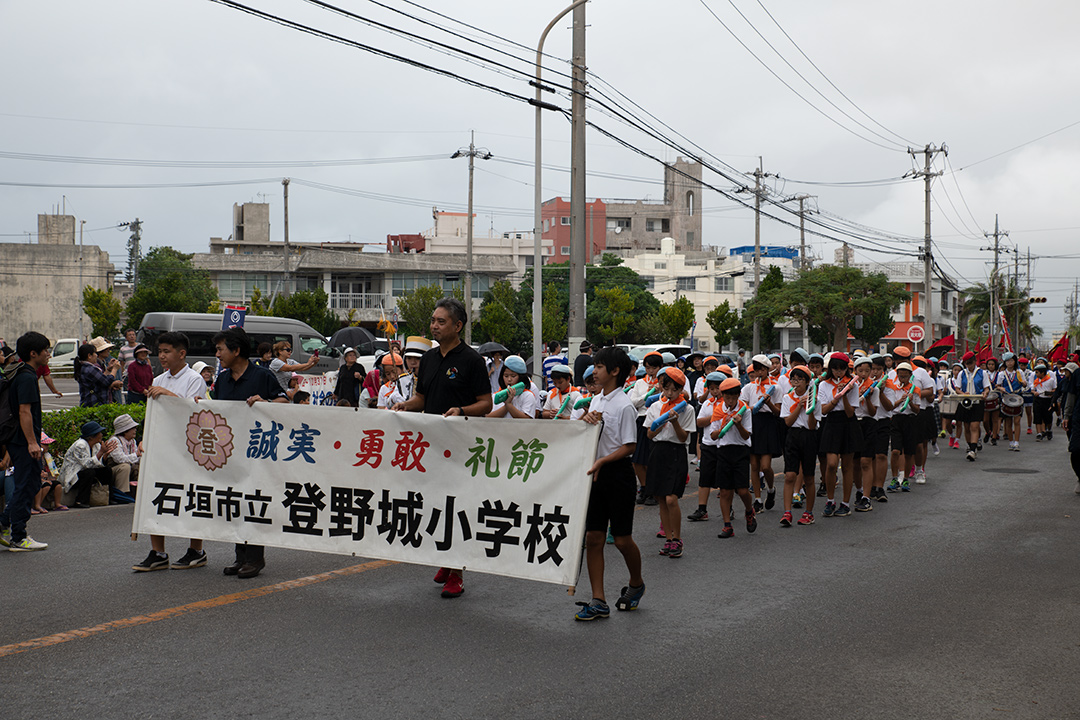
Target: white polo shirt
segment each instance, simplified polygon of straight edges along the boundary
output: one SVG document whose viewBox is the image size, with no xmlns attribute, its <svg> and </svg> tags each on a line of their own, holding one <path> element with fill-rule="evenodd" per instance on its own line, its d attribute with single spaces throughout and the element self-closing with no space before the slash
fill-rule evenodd
<svg viewBox="0 0 1080 720">
<path fill-rule="evenodd" d="M 679 424 L 687 433 L 686 439 L 680 443 L 670 421 L 660 428 L 652 440 L 655 442 L 664 442 L 687 445 L 690 439 L 689 434 L 696 430 L 695 415 L 693 406 L 687 403 L 683 410 L 679 412 L 676 419 Z M 652 423 L 660 417 L 662 413 L 663 400 L 652 403 L 645 416 L 645 428 L 650 428 Z"/>
<path fill-rule="evenodd" d="M 588 410 L 602 413 L 604 423 L 596 454 L 597 459 L 608 456 L 626 444 L 637 444 L 637 412 L 629 397 L 618 387 L 609 393 L 593 396 Z"/>
<path fill-rule="evenodd" d="M 207 386 L 201 375 L 186 365 L 174 376 L 167 370 L 154 378 L 152 385 L 169 391 L 182 398 L 193 399 L 206 399 Z"/>
</svg>

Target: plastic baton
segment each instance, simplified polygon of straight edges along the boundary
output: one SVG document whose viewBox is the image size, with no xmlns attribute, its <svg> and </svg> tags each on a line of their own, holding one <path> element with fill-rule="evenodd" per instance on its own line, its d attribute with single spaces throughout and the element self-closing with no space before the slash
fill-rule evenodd
<svg viewBox="0 0 1080 720">
<path fill-rule="evenodd" d="M 505 402 L 508 395 L 508 389 L 503 389 L 495 394 L 493 400 L 495 404 Z M 525 382 L 520 382 L 511 387 L 516 394 L 517 394 L 525 390 Z"/>
<path fill-rule="evenodd" d="M 654 402 L 663 396 L 654 388 L 645 397 L 644 402 L 645 407 L 650 407 Z"/>
<path fill-rule="evenodd" d="M 746 412 L 747 406 L 744 405 L 735 416 L 728 421 L 721 429 L 719 432 L 718 438 L 722 438 Z"/>
<path fill-rule="evenodd" d="M 819 378 L 815 378 L 812 382 L 806 401 L 806 411 L 808 414 L 813 413 L 816 407 L 817 402 Z"/>
<path fill-rule="evenodd" d="M 650 426 L 650 430 L 655 432 L 668 422 L 681 411 L 686 408 L 687 404 L 685 400 L 679 402 L 676 406 L 653 421 Z"/>
<path fill-rule="evenodd" d="M 575 403 L 574 408 L 576 410 L 587 408 L 590 404 L 593 396 L 587 396 L 581 398 Z"/>
<path fill-rule="evenodd" d="M 767 399 L 771 399 L 772 387 L 776 386 L 772 386 L 769 391 L 763 394 L 762 398 L 757 401 L 752 409 L 752 413 L 757 413 L 761 408 L 764 404 Z"/>
<path fill-rule="evenodd" d="M 876 388 L 880 387 L 886 376 L 882 376 L 878 381 L 873 382 L 867 390 L 862 393 L 861 398 L 865 398 Z"/>
<path fill-rule="evenodd" d="M 571 399 L 571 395 L 569 393 L 563 401 L 559 409 L 556 414 L 556 418 L 564 413 L 567 408 Z"/>
</svg>

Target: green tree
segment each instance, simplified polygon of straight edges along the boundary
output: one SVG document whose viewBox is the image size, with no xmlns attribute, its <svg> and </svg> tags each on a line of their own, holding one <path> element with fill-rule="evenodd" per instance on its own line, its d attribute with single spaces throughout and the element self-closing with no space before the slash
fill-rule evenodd
<svg viewBox="0 0 1080 720">
<path fill-rule="evenodd" d="M 593 302 L 589 306 L 589 316 L 595 318 L 598 323 L 596 327 L 599 337 L 611 340 L 614 344 L 627 331 L 633 319 L 634 304 L 628 292 L 622 288 L 616 287 L 606 287 L 595 290 Z"/>
<path fill-rule="evenodd" d="M 689 336 L 690 330 L 695 318 L 695 310 L 693 304 L 688 298 L 681 296 L 672 303 L 668 304 L 661 303 L 658 313 L 666 328 L 668 341 L 676 343 Z"/>
<path fill-rule="evenodd" d="M 706 317 L 706 321 L 714 332 L 714 337 L 720 348 L 726 347 L 732 341 L 733 333 L 739 322 L 739 315 L 737 311 L 731 309 L 728 300 L 709 311 Z"/>
<path fill-rule="evenodd" d="M 480 309 L 479 319 L 474 325 L 474 340 L 488 340 L 501 343 L 513 351 L 517 350 L 517 336 L 522 325 L 515 316 L 517 293 L 507 280 L 499 280 L 486 293 Z"/>
<path fill-rule="evenodd" d="M 881 306 L 872 314 L 862 316 L 862 329 L 856 327 L 857 320 L 853 319 L 849 324 L 849 331 L 852 336 L 866 346 L 875 345 L 882 337 L 886 337 L 893 331 L 895 324 L 892 315 L 892 308 Z"/>
<path fill-rule="evenodd" d="M 249 313 L 254 316 L 268 316 L 272 314 L 269 305 L 269 299 L 263 298 L 261 289 L 257 286 L 253 288 L 251 299 L 249 302 Z"/>
<path fill-rule="evenodd" d="M 601 257 L 601 265 L 590 265 L 586 267 L 586 334 L 590 339 L 603 337 L 600 327 L 605 321 L 597 317 L 591 309 L 597 289 L 619 287 L 628 294 L 633 305 L 636 318 L 645 318 L 657 312 L 661 304 L 648 289 L 646 281 L 635 271 L 622 265 L 622 260 L 609 252 Z M 545 282 L 545 299 L 549 294 L 550 283 L 556 286 L 563 307 L 562 318 L 569 318 L 569 263 L 544 265 L 542 278 Z M 634 323 L 623 338 L 630 342 L 645 342 L 638 333 L 639 323 Z M 526 295 L 531 304 L 531 292 L 525 291 L 525 286 L 531 287 L 532 270 L 526 272 L 522 295 Z M 544 340 L 565 338 L 564 334 L 549 334 L 545 327 Z"/>
<path fill-rule="evenodd" d="M 83 290 L 83 307 L 86 314 L 90 319 L 93 327 L 93 335 L 108 338 L 116 332 L 123 310 L 123 306 L 110 291 L 100 290 L 88 285 Z M 142 320 L 140 316 L 137 320 Z"/>
<path fill-rule="evenodd" d="M 824 328 L 828 331 L 833 348 L 846 347 L 848 333 L 855 316 L 874 317 L 884 309 L 891 312 L 912 296 L 898 283 L 889 282 L 884 274 L 864 274 L 860 269 L 831 265 L 825 265 L 803 273 L 795 280 L 761 298 L 765 305 L 764 311 L 777 317 L 786 317 Z"/>
<path fill-rule="evenodd" d="M 341 323 L 334 312 L 328 308 L 329 300 L 327 293 L 321 288 L 316 288 L 311 290 L 297 291 L 287 296 L 278 294 L 274 299 L 269 314 L 276 317 L 286 317 L 302 321 L 324 335 L 331 335 L 341 327 Z"/>
<path fill-rule="evenodd" d="M 637 321 L 632 331 L 632 336 L 634 341 L 641 344 L 656 344 L 669 342 L 670 337 L 668 327 L 659 313 L 654 312 Z"/>
<path fill-rule="evenodd" d="M 455 285 L 449 294 L 441 285 L 436 284 L 420 285 L 412 290 L 405 290 L 397 300 L 397 309 L 400 320 L 398 328 L 400 333 L 428 337 L 430 333 L 430 320 L 435 308 L 436 303 L 443 298 L 451 295 L 464 303 L 464 293 L 461 285 Z"/>
<path fill-rule="evenodd" d="M 132 324 L 140 324 L 143 316 L 149 312 L 185 312 L 202 313 L 219 297 L 207 271 L 193 268 L 192 255 L 181 253 L 170 247 L 155 247 L 150 250 L 139 265 L 140 283 L 126 305 L 127 317 Z"/>
<path fill-rule="evenodd" d="M 1029 295 L 1027 287 L 1020 287 L 1011 279 L 999 278 L 997 284 L 998 302 L 1005 314 L 1009 327 L 1009 331 L 1015 347 L 1029 345 L 1042 335 L 1042 328 L 1034 324 L 1031 306 L 1027 302 Z M 978 283 L 961 291 L 962 309 L 959 321 L 967 323 L 967 338 L 973 342 L 982 342 L 985 338 L 982 332 L 982 324 L 990 322 L 991 288 L 990 283 Z"/>
<path fill-rule="evenodd" d="M 564 299 L 558 291 L 554 283 L 548 283 L 541 299 L 541 316 L 542 338 L 548 341 L 555 340 L 560 342 L 567 336 L 568 298 Z"/>
<path fill-rule="evenodd" d="M 762 280 L 756 297 L 745 302 L 739 323 L 733 334 L 736 342 L 740 347 L 749 348 L 753 346 L 753 327 L 755 318 L 759 321 L 760 344 L 762 348 L 775 348 L 779 343 L 779 334 L 774 323 L 782 318 L 769 303 L 769 298 L 785 286 L 782 272 L 778 266 L 771 266 L 767 274 Z"/>
</svg>

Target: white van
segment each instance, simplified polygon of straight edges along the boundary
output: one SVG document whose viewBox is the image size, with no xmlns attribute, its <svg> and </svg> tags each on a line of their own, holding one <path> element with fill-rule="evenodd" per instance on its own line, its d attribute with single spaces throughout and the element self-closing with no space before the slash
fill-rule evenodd
<svg viewBox="0 0 1080 720">
<path fill-rule="evenodd" d="M 247 316 L 243 328 L 251 339 L 253 355 L 260 343 L 290 342 L 293 348 L 292 361 L 296 363 L 306 362 L 316 350 L 320 353 L 318 361 L 306 374 L 322 374 L 339 369 L 339 350 L 329 347 L 326 338 L 305 323 L 295 319 L 263 316 Z M 137 335 L 138 341 L 147 345 L 151 354 L 151 363 L 156 373 L 162 372 L 157 357 L 157 338 L 165 332 L 174 331 L 182 332 L 188 337 L 189 345 L 187 358 L 190 365 L 201 360 L 213 366 L 216 362 L 216 350 L 212 341 L 213 336 L 222 329 L 222 316 L 218 314 L 157 312 L 144 315 Z"/>
<path fill-rule="evenodd" d="M 52 354 L 49 361 L 50 370 L 63 369 L 73 369 L 73 361 L 77 356 L 79 341 L 75 338 L 64 338 L 56 341 L 53 345 L 52 350 Z"/>
</svg>

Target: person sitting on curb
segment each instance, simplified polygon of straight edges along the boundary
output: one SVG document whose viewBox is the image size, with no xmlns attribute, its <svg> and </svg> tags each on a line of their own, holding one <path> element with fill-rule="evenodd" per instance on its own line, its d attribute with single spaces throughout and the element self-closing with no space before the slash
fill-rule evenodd
<svg viewBox="0 0 1080 720">
<path fill-rule="evenodd" d="M 89 421 L 80 428 L 81 437 L 70 446 L 65 454 L 62 466 L 60 479 L 65 491 L 76 491 L 75 508 L 88 508 L 92 485 L 99 483 L 110 486 L 113 480 L 111 471 L 104 465 L 103 459 L 117 447 L 116 440 L 102 442 L 105 429 L 95 421 Z"/>
<path fill-rule="evenodd" d="M 109 453 L 106 460 L 106 465 L 110 468 L 115 487 L 121 492 L 131 495 L 131 485 L 137 485 L 140 459 L 143 452 L 142 443 L 135 440 L 138 425 L 129 414 L 121 414 L 114 419 L 114 436 L 111 440 L 116 442 L 116 448 Z"/>
</svg>

